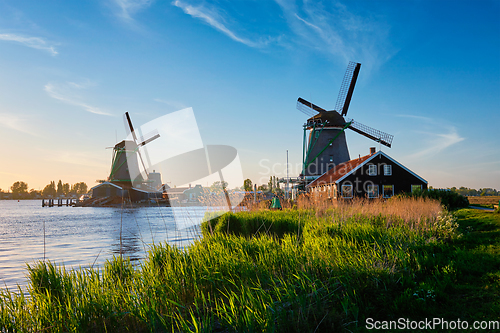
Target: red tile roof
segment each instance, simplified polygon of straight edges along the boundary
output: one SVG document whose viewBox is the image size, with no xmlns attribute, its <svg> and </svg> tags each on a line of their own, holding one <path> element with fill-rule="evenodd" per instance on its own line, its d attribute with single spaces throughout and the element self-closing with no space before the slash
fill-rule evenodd
<svg viewBox="0 0 500 333">
<path fill-rule="evenodd" d="M 350 172 L 369 158 L 374 155 L 371 154 L 339 164 L 322 175 L 308 185 L 310 187 L 319 186 L 334 183 L 339 179 L 345 175 Z"/>
</svg>

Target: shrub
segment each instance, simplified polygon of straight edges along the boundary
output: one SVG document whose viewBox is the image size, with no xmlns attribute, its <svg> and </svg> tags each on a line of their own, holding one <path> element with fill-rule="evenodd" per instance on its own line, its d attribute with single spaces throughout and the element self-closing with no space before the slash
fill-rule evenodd
<svg viewBox="0 0 500 333">
<path fill-rule="evenodd" d="M 434 199 L 439 200 L 444 207 L 448 210 L 454 210 L 462 208 L 465 208 L 469 206 L 469 202 L 467 198 L 455 192 L 447 190 L 431 189 L 421 191 L 417 191 L 410 193 L 406 193 L 402 195 L 403 197 L 418 198 L 430 198 Z"/>
</svg>

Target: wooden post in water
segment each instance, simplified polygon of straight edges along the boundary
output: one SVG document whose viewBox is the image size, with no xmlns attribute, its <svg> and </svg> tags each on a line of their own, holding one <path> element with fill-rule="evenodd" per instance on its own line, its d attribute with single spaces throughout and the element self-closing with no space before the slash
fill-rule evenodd
<svg viewBox="0 0 500 333">
<path fill-rule="evenodd" d="M 257 191 L 257 186 L 258 185 L 254 184 L 254 204 L 256 203 Z"/>
</svg>

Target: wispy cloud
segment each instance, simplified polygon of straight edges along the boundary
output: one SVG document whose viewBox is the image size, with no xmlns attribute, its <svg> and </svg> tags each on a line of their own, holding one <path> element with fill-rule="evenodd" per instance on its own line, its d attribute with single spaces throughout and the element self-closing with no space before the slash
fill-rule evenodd
<svg viewBox="0 0 500 333">
<path fill-rule="evenodd" d="M 13 34 L 0 34 L 0 40 L 16 42 L 35 49 L 43 50 L 48 52 L 54 56 L 58 54 L 54 46 L 49 43 L 45 40 L 41 38 L 37 37 L 29 37 Z"/>
<path fill-rule="evenodd" d="M 306 47 L 338 58 L 346 62 L 350 60 L 361 62 L 365 68 L 364 72 L 368 72 L 386 62 L 395 52 L 395 48 L 389 41 L 388 35 L 390 28 L 386 23 L 371 16 L 357 14 L 353 12 L 346 6 L 338 2 L 328 5 L 314 1 L 304 1 L 300 6 L 293 0 L 275 0 L 282 10 L 288 25 L 294 36 L 293 40 L 302 47 Z"/>
<path fill-rule="evenodd" d="M 33 128 L 33 117 L 29 117 L 10 113 L 0 113 L 0 126 L 14 130 L 23 133 L 38 137 L 40 136 Z"/>
<path fill-rule="evenodd" d="M 119 10 L 116 14 L 123 19 L 128 21 L 132 21 L 132 15 L 140 10 L 145 8 L 151 5 L 155 0 L 111 0 L 113 4 L 117 5 Z"/>
<path fill-rule="evenodd" d="M 443 129 L 447 131 L 445 133 L 427 132 L 421 132 L 423 138 L 425 138 L 424 143 L 426 147 L 408 157 L 413 159 L 426 157 L 433 156 L 441 152 L 447 148 L 460 142 L 466 139 L 459 135 L 456 128 L 452 126 L 447 126 L 447 128 L 442 128 L 441 132 Z"/>
<path fill-rule="evenodd" d="M 218 10 L 214 6 L 208 7 L 203 5 L 193 6 L 182 1 L 178 0 L 171 3 L 177 7 L 182 9 L 185 13 L 193 17 L 201 20 L 210 25 L 210 26 L 226 35 L 230 38 L 235 41 L 246 45 L 250 47 L 256 48 L 260 48 L 268 44 L 271 39 L 269 37 L 265 40 L 255 41 L 239 36 L 231 30 L 226 26 L 225 20 Z"/>
<path fill-rule="evenodd" d="M 44 87 L 44 89 L 48 94 L 49 96 L 53 98 L 69 104 L 83 108 L 85 111 L 96 114 L 103 115 L 111 116 L 111 114 L 103 111 L 99 108 L 88 104 L 82 100 L 82 98 L 78 93 L 79 90 L 86 89 L 94 84 L 89 82 L 85 83 L 80 83 L 68 82 L 64 84 L 47 83 Z"/>
<path fill-rule="evenodd" d="M 422 120 L 428 122 L 434 123 L 435 121 L 434 119 L 427 117 L 423 116 L 419 116 L 407 114 L 397 114 L 396 117 L 404 118 L 408 118 Z"/>
<path fill-rule="evenodd" d="M 165 104 L 174 108 L 178 110 L 184 109 L 188 107 L 181 102 L 180 102 L 172 100 L 166 100 L 155 98 L 154 101 Z"/>
</svg>

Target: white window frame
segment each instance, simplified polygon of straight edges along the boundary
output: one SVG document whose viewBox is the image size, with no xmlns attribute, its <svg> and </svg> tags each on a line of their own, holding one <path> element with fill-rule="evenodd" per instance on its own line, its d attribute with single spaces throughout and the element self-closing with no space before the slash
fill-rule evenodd
<svg viewBox="0 0 500 333">
<path fill-rule="evenodd" d="M 347 199 L 349 199 L 353 197 L 353 185 L 351 184 L 345 184 L 341 186 L 341 190 L 342 192 L 341 194 L 342 198 Z M 350 188 L 350 192 L 351 196 L 348 197 L 344 195 L 344 189 L 345 187 L 349 187 Z"/>
<path fill-rule="evenodd" d="M 373 164 L 369 164 L 368 167 L 368 175 L 371 176 L 376 176 L 377 174 L 377 166 Z"/>
<path fill-rule="evenodd" d="M 378 198 L 379 196 L 379 186 L 374 184 L 372 185 L 367 185 L 367 190 L 368 198 Z M 376 188 L 376 195 L 374 196 L 372 196 L 372 194 L 370 190 L 372 187 L 375 188 Z"/>
<path fill-rule="evenodd" d="M 389 198 L 393 196 L 394 196 L 394 185 L 384 185 L 382 186 L 383 190 L 383 197 L 385 198 Z M 390 196 L 386 196 L 385 192 L 385 188 L 386 186 L 388 187 L 390 186 L 392 190 L 392 194 Z"/>
<path fill-rule="evenodd" d="M 384 176 L 391 176 L 392 174 L 392 165 L 388 164 L 387 164 L 385 165 L 384 166 Z"/>
<path fill-rule="evenodd" d="M 422 190 L 422 185 L 421 184 L 419 185 L 411 185 L 411 193 L 415 192 L 414 191 L 414 187 L 418 186 L 420 191 Z"/>
</svg>

